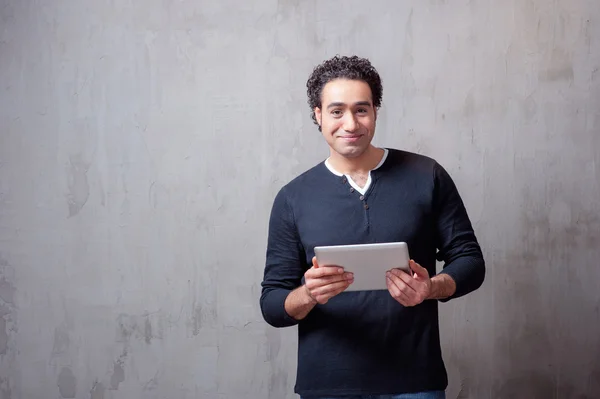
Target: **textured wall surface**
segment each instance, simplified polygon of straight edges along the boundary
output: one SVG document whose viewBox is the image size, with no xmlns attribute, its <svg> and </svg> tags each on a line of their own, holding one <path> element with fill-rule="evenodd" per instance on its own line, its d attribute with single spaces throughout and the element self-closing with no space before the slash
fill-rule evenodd
<svg viewBox="0 0 600 399">
<path fill-rule="evenodd" d="M 149 1 L 1 0 L 0 5 L 0 399 L 61 398 L 136 398 L 293 399 L 296 352 L 296 329 L 275 330 L 262 321 L 258 306 L 268 216 L 272 199 L 282 184 L 328 155 L 325 144 L 309 118 L 304 84 L 314 64 L 337 53 L 367 55 L 381 72 L 384 83 L 384 105 L 380 113 L 376 143 L 433 156 L 451 172 L 462 193 L 488 261 L 488 278 L 479 292 L 441 306 L 443 348 L 450 375 L 449 398 L 600 398 L 600 7 L 597 0 L 451 1 L 203 1 L 153 0 Z"/>
</svg>

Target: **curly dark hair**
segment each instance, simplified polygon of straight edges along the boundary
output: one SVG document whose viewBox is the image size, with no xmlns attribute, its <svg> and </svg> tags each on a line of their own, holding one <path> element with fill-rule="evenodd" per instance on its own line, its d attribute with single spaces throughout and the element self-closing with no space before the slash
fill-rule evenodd
<svg viewBox="0 0 600 399">
<path fill-rule="evenodd" d="M 328 82 L 337 79 L 361 80 L 369 85 L 372 93 L 373 104 L 376 109 L 381 106 L 383 88 L 380 76 L 369 60 L 365 58 L 361 58 L 357 56 L 337 56 L 325 61 L 314 68 L 307 82 L 307 89 L 308 101 L 311 111 L 311 116 L 314 123 L 318 125 L 314 110 L 315 107 L 321 107 L 321 96 L 323 88 Z"/>
</svg>

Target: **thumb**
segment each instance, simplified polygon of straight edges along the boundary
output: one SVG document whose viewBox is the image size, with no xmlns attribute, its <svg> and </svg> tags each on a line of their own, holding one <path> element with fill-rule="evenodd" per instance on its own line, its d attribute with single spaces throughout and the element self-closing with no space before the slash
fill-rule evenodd
<svg viewBox="0 0 600 399">
<path fill-rule="evenodd" d="M 315 268 L 319 268 L 316 256 L 315 255 L 312 259 L 313 267 Z"/>
<path fill-rule="evenodd" d="M 418 276 L 423 277 L 429 277 L 427 270 L 421 266 L 413 260 L 410 260 L 409 265 L 409 266 L 414 273 Z"/>
</svg>

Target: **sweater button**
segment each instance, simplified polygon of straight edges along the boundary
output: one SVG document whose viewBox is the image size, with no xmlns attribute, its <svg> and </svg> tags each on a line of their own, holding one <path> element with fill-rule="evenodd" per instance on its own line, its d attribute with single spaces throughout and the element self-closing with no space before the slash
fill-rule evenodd
<svg viewBox="0 0 600 399">
<path fill-rule="evenodd" d="M 364 206 L 365 210 L 368 210 L 369 208 L 368 204 L 365 204 Z"/>
<path fill-rule="evenodd" d="M 341 180 L 342 182 L 343 183 L 345 184 L 347 181 L 348 180 L 344 177 L 343 176 Z"/>
<path fill-rule="evenodd" d="M 362 201 L 364 200 L 364 196 L 362 195 L 358 198 Z"/>
<path fill-rule="evenodd" d="M 350 188 L 350 192 L 353 193 L 355 191 L 354 188 Z"/>
</svg>

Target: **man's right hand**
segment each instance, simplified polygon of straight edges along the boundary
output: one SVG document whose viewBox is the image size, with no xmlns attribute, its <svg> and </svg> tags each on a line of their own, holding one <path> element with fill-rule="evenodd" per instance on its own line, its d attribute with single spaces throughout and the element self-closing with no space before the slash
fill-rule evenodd
<svg viewBox="0 0 600 399">
<path fill-rule="evenodd" d="M 328 300 L 347 289 L 353 281 L 353 273 L 344 273 L 343 267 L 335 266 L 326 266 L 322 267 L 318 265 L 316 257 L 312 257 L 313 266 L 305 274 L 305 288 L 310 298 L 314 301 L 320 304 L 326 304 Z"/>
</svg>

